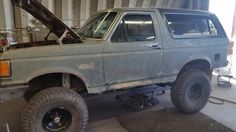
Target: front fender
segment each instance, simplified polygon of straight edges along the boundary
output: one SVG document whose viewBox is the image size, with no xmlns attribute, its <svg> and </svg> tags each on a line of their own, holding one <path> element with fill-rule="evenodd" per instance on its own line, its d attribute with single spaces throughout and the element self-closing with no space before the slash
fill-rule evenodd
<svg viewBox="0 0 236 132">
<path fill-rule="evenodd" d="M 88 80 L 83 74 L 84 73 L 82 73 L 77 70 L 72 68 L 62 67 L 51 67 L 47 68 L 48 67 L 44 68 L 43 68 L 36 71 L 32 71 L 25 79 L 25 83 L 26 81 L 27 83 L 33 79 L 40 76 L 53 73 L 66 73 L 77 76 L 79 78 L 84 82 L 87 88 L 90 87 Z"/>
</svg>

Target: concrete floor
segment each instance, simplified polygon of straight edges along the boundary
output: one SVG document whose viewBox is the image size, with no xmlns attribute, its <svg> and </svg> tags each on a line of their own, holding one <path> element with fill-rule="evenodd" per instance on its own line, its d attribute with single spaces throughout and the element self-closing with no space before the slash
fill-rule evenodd
<svg viewBox="0 0 236 132">
<path fill-rule="evenodd" d="M 201 112 L 215 120 L 236 131 L 236 104 L 231 103 L 227 102 L 222 103 L 224 104 L 219 105 L 208 103 L 204 109 Z M 234 102 L 236 102 L 236 83 L 232 83 L 232 87 L 231 88 L 223 87 L 218 87 L 216 84 L 216 77 L 213 77 L 212 84 L 212 91 L 211 96 L 212 96 L 228 100 Z M 209 99 L 215 102 L 221 103 L 221 101 L 212 99 L 211 98 Z M 235 78 L 234 80 L 233 78 L 232 82 L 236 82 Z"/>
<path fill-rule="evenodd" d="M 155 106 L 146 108 L 141 111 L 135 111 L 131 109 L 125 104 L 114 99 L 115 93 L 105 95 L 92 97 L 87 99 L 90 115 L 90 122 L 88 126 L 87 132 L 136 132 L 139 130 L 150 132 L 149 130 L 162 131 L 193 131 L 190 129 L 194 129 L 198 131 L 197 127 L 200 127 L 189 124 L 188 126 L 193 126 L 188 129 L 186 127 L 186 123 L 194 122 L 192 124 L 201 124 L 201 128 L 206 128 L 201 131 L 216 131 L 221 132 L 230 131 L 236 131 L 236 105 L 234 104 L 225 102 L 223 105 L 219 105 L 208 103 L 204 109 L 199 113 L 195 115 L 183 115 L 177 112 L 171 112 L 166 114 L 167 117 L 161 121 L 157 115 L 160 114 L 159 110 L 168 109 L 173 107 L 168 93 L 159 97 L 160 104 Z M 20 123 L 20 112 L 24 107 L 26 103 L 23 99 L 20 98 L 0 104 L 0 132 L 7 132 L 7 128 L 9 125 L 10 132 L 21 132 Z M 236 88 L 236 84 L 231 88 L 221 88 L 217 87 L 215 82 L 215 78 L 213 78 L 212 87 L 213 85 L 213 90 L 212 95 L 216 96 L 225 97 L 230 100 L 236 102 L 235 98 Z M 182 122 L 177 119 L 182 119 L 187 119 Z M 177 126 L 172 124 L 180 122 Z M 171 126 L 169 127 L 163 127 L 163 125 Z M 201 117 L 198 121 L 196 117 Z M 210 120 L 211 118 L 217 121 Z M 205 114 L 206 116 L 202 115 L 201 113 Z M 168 116 L 173 115 L 172 118 Z M 224 129 L 223 125 L 226 126 Z"/>
</svg>

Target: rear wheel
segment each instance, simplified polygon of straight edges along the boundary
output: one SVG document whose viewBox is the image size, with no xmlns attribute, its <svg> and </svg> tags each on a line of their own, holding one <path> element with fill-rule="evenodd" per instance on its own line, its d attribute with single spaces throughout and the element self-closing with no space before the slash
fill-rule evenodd
<svg viewBox="0 0 236 132">
<path fill-rule="evenodd" d="M 80 96 L 75 92 L 71 90 L 63 88 L 51 88 L 42 91 L 35 95 L 29 102 L 29 103 L 24 111 L 23 110 L 22 117 L 22 123 L 23 129 L 27 132 L 44 132 L 42 131 L 51 132 L 82 132 L 84 131 L 87 124 L 88 118 L 88 112 L 86 104 L 82 97 Z"/>
<path fill-rule="evenodd" d="M 171 96 L 172 102 L 175 106 L 177 108 L 181 111 L 185 112 L 186 113 L 195 113 L 199 111 L 205 106 L 208 101 L 209 96 L 211 87 L 209 78 L 206 73 L 203 72 L 199 70 L 194 69 L 190 69 L 182 73 L 178 77 L 174 85 L 171 90 Z"/>
<path fill-rule="evenodd" d="M 210 82 L 212 81 L 213 74 L 213 70 L 211 70 L 213 69 L 209 70 L 208 75 Z"/>
</svg>

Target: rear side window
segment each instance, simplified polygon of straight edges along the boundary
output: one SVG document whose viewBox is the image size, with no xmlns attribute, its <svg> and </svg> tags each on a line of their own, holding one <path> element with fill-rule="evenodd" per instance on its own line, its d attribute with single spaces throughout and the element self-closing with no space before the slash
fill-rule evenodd
<svg viewBox="0 0 236 132">
<path fill-rule="evenodd" d="M 125 15 L 119 24 L 116 30 L 111 39 L 112 39 L 112 42 L 126 42 L 143 41 L 151 41 L 155 40 L 155 34 L 154 27 L 152 19 L 153 18 L 149 15 Z"/>
<path fill-rule="evenodd" d="M 194 37 L 211 36 L 215 36 L 219 35 L 218 28 L 217 30 L 216 26 L 212 20 L 207 16 L 195 15 L 177 14 L 165 14 L 170 30 L 175 37 Z"/>
</svg>

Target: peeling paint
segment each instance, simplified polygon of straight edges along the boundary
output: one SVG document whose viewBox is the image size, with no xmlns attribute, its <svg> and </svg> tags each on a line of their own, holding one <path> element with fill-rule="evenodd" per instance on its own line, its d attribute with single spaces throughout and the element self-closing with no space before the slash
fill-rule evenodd
<svg viewBox="0 0 236 132">
<path fill-rule="evenodd" d="M 81 64 L 79 65 L 79 69 L 84 70 L 95 69 L 94 63 L 89 63 L 87 64 Z"/>
</svg>

